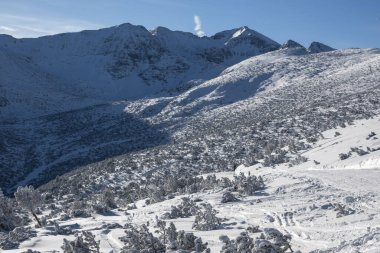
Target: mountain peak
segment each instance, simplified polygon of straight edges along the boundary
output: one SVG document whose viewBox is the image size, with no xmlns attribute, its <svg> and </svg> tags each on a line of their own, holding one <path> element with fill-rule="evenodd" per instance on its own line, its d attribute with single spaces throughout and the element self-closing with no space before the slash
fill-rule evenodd
<svg viewBox="0 0 380 253">
<path fill-rule="evenodd" d="M 253 46 L 263 52 L 273 51 L 279 48 L 281 45 L 276 42 L 262 34 L 258 32 L 253 30 L 246 26 L 243 26 L 238 28 L 227 30 L 217 33 L 211 37 L 211 39 L 222 42 L 224 45 L 232 47 L 240 46 L 245 45 L 246 48 L 250 48 Z"/>
<path fill-rule="evenodd" d="M 253 33 L 257 33 L 256 32 L 250 29 L 246 26 L 242 26 L 242 27 L 234 29 L 232 29 L 236 31 L 232 36 L 233 38 L 241 36 L 248 36 Z"/>
<path fill-rule="evenodd" d="M 281 49 L 297 48 L 301 48 L 304 49 L 306 48 L 297 42 L 292 40 L 288 40 L 288 41 L 284 43 L 281 47 Z"/>
<path fill-rule="evenodd" d="M 310 53 L 316 53 L 327 52 L 337 50 L 333 48 L 322 43 L 318 42 L 312 42 L 309 47 L 308 50 Z"/>
</svg>

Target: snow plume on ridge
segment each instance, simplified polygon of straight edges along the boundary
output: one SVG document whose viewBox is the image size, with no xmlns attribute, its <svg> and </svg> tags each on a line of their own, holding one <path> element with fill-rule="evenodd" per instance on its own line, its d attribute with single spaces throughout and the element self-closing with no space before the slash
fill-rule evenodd
<svg viewBox="0 0 380 253">
<path fill-rule="evenodd" d="M 206 36 L 205 32 L 203 31 L 202 30 L 202 26 L 200 17 L 198 15 L 194 15 L 194 20 L 195 26 L 194 30 L 197 36 L 201 37 Z"/>
</svg>

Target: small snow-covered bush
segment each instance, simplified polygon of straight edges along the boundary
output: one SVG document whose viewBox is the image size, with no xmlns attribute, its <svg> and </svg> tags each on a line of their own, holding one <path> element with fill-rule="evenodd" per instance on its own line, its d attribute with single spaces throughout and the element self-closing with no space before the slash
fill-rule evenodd
<svg viewBox="0 0 380 253">
<path fill-rule="evenodd" d="M 291 166 L 295 166 L 306 162 L 309 160 L 305 157 L 300 155 L 297 155 L 297 156 L 289 161 L 289 163 Z"/>
<path fill-rule="evenodd" d="M 106 188 L 101 194 L 98 194 L 96 199 L 92 201 L 92 209 L 97 213 L 103 214 L 108 212 L 112 209 L 118 208 L 117 207 L 115 200 L 115 196 L 114 192 L 110 189 Z"/>
<path fill-rule="evenodd" d="M 33 237 L 37 236 L 37 234 L 35 230 L 33 230 L 29 227 L 17 227 L 8 234 L 3 235 L 5 236 L 0 236 L 0 248 L 5 250 L 17 248 L 20 243 L 29 239 Z"/>
<path fill-rule="evenodd" d="M 29 227 L 17 227 L 9 233 L 9 236 L 12 241 L 17 242 L 21 242 L 37 236 L 37 232 Z"/>
<path fill-rule="evenodd" d="M 253 251 L 254 247 L 253 239 L 243 232 L 234 240 L 230 240 L 230 238 L 229 237 L 224 235 L 219 237 L 219 240 L 223 242 L 224 244 L 221 249 L 221 253 L 240 253 L 251 252 L 255 252 L 257 251 Z"/>
<path fill-rule="evenodd" d="M 262 232 L 259 227 L 260 226 L 249 226 L 248 228 L 247 226 L 247 231 L 250 233 L 257 233 Z"/>
<path fill-rule="evenodd" d="M 171 207 L 171 211 L 169 213 L 165 213 L 163 216 L 163 218 L 169 219 L 184 218 L 192 216 L 196 214 L 199 209 L 199 208 L 192 199 L 188 198 L 189 197 L 184 197 L 179 205 Z"/>
<path fill-rule="evenodd" d="M 62 235 L 69 235 L 74 233 L 73 230 L 73 226 L 59 226 L 59 225 L 55 220 L 54 223 L 54 230 L 55 234 Z"/>
<path fill-rule="evenodd" d="M 126 225 L 125 236 L 119 238 L 126 245 L 122 248 L 122 252 L 132 253 L 139 252 L 150 252 L 154 253 L 169 252 L 180 252 L 184 253 L 197 252 L 208 252 L 207 243 L 203 243 L 201 238 L 196 237 L 193 233 L 187 233 L 182 230 L 178 231 L 172 222 L 166 227 L 166 222 L 161 220 L 156 217 L 156 222 L 155 226 L 157 229 L 154 233 L 159 235 L 157 236 L 150 232 L 147 225 L 135 226 L 129 225 L 131 224 Z"/>
<path fill-rule="evenodd" d="M 107 188 L 100 194 L 99 198 L 99 202 L 103 203 L 108 207 L 112 209 L 118 208 L 117 207 L 115 200 L 115 195 L 113 191 L 111 189 Z"/>
<path fill-rule="evenodd" d="M 221 203 L 235 202 L 240 200 L 234 196 L 231 192 L 228 191 L 224 193 L 222 197 Z"/>
<path fill-rule="evenodd" d="M 31 249 L 26 249 L 28 250 L 21 252 L 24 253 L 42 253 L 40 251 L 36 251 Z"/>
<path fill-rule="evenodd" d="M 69 206 L 68 215 L 71 217 L 80 217 L 84 218 L 92 216 L 91 215 L 90 210 L 89 212 L 90 206 L 88 205 L 83 201 L 75 201 Z"/>
<path fill-rule="evenodd" d="M 226 235 L 218 237 L 223 244 L 222 248 L 221 253 L 244 253 L 248 252 L 267 253 L 283 253 L 288 251 L 293 252 L 291 248 L 290 243 L 291 237 L 287 235 L 283 235 L 281 232 L 276 229 L 272 228 L 266 228 L 262 234 L 258 237 L 254 239 L 249 236 L 246 232 L 241 233 L 236 239 L 232 240 Z"/>
<path fill-rule="evenodd" d="M 344 160 L 348 159 L 351 155 L 350 151 L 349 153 L 345 154 L 347 153 L 341 153 L 338 155 L 340 160 Z"/>
<path fill-rule="evenodd" d="M 124 253 L 147 252 L 165 252 L 165 245 L 156 237 L 150 232 L 148 226 L 144 225 L 136 227 L 130 225 L 125 231 L 125 236 L 118 238 L 124 243 L 124 247 L 123 247 L 121 252 Z"/>
<path fill-rule="evenodd" d="M 213 230 L 219 228 L 221 224 L 221 219 L 216 216 L 217 212 L 210 204 L 204 204 L 202 209 L 198 211 L 195 217 L 195 220 L 192 227 L 197 230 L 206 231 Z"/>
<path fill-rule="evenodd" d="M 247 176 L 242 173 L 241 172 L 239 176 L 234 176 L 234 180 L 233 182 L 235 190 L 236 190 L 241 194 L 248 196 L 253 196 L 256 191 L 264 189 L 265 186 L 263 180 L 261 176 L 257 177 L 253 175 L 248 174 L 248 176 Z"/>
<path fill-rule="evenodd" d="M 368 140 L 376 135 L 376 133 L 372 131 L 369 135 L 368 133 L 368 136 L 365 138 Z"/>
<path fill-rule="evenodd" d="M 19 243 L 15 242 L 10 239 L 8 235 L 1 235 L 0 233 L 0 249 L 6 250 L 15 249 L 19 246 Z"/>
<path fill-rule="evenodd" d="M 356 147 L 352 148 L 351 147 L 351 152 L 355 152 L 356 153 L 360 156 L 361 156 L 369 154 L 370 153 L 360 148 Z"/>
<path fill-rule="evenodd" d="M 344 205 L 342 205 L 338 203 L 339 204 L 335 204 L 335 208 L 334 211 L 337 211 L 336 217 L 339 218 L 345 216 L 350 215 L 355 213 L 355 210 L 351 209 L 352 208 L 347 207 Z"/>
<path fill-rule="evenodd" d="M 199 237 L 194 240 L 194 250 L 196 253 L 200 253 L 204 252 L 205 253 L 209 253 L 210 251 L 207 247 L 207 243 L 204 244 L 202 240 L 203 239 Z"/>
<path fill-rule="evenodd" d="M 83 231 L 80 233 L 76 233 L 76 238 L 72 241 L 65 239 L 63 241 L 62 249 L 64 253 L 100 253 L 99 246 L 99 241 L 96 241 L 94 236 L 91 232 L 87 231 Z"/>
<path fill-rule="evenodd" d="M 177 242 L 178 246 L 178 249 L 183 250 L 186 252 L 191 252 L 195 251 L 198 252 L 202 252 L 206 251 L 207 253 L 207 243 L 202 243 L 202 241 L 200 240 L 196 240 L 199 238 L 192 233 L 186 233 L 182 230 L 178 232 Z M 197 249 L 198 251 L 195 250 Z"/>
<path fill-rule="evenodd" d="M 267 240 L 271 243 L 273 248 L 274 248 L 275 252 L 286 252 L 289 248 L 292 252 L 290 245 L 291 236 L 289 235 L 284 235 L 278 230 L 274 228 L 264 228 L 264 233 L 266 241 Z"/>
</svg>

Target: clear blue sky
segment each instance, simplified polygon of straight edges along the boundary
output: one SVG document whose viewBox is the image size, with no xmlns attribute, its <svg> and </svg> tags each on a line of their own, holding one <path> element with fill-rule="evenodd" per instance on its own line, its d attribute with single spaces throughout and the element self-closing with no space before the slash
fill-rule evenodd
<svg viewBox="0 0 380 253">
<path fill-rule="evenodd" d="M 16 37 L 35 37 L 48 34 L 106 27 L 128 22 L 134 24 L 142 25 L 150 29 L 160 26 L 164 26 L 174 30 L 194 32 L 194 15 L 198 15 L 202 23 L 202 29 L 208 36 L 220 31 L 245 25 L 281 43 L 289 39 L 295 40 L 306 46 L 313 41 L 320 41 L 337 48 L 356 47 L 380 47 L 380 0 L 217 0 L 74 0 L 0 0 L 0 33 L 10 34 Z"/>
</svg>

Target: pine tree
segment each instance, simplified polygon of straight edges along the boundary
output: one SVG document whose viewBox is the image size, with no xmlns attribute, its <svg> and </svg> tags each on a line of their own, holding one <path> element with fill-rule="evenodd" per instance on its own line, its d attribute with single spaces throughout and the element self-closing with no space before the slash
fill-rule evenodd
<svg viewBox="0 0 380 253">
<path fill-rule="evenodd" d="M 14 194 L 16 200 L 19 206 L 28 211 L 29 211 L 36 220 L 40 227 L 42 227 L 42 224 L 36 214 L 38 208 L 42 205 L 43 201 L 43 197 L 42 196 L 39 192 L 35 190 L 33 186 L 27 186 L 25 187 L 18 187 L 17 191 Z"/>
<path fill-rule="evenodd" d="M 203 206 L 203 210 L 198 211 L 196 215 L 195 220 L 193 224 L 193 228 L 197 230 L 206 231 L 217 229 L 221 224 L 221 219 L 217 217 L 216 216 L 217 212 L 215 209 L 214 210 L 210 204 L 204 204 Z"/>
<path fill-rule="evenodd" d="M 3 195 L 3 193 L 0 188 L 0 230 L 2 230 L 9 231 L 14 229 L 19 223 L 20 222 L 14 211 L 14 206 L 12 200 L 11 200 Z"/>
<path fill-rule="evenodd" d="M 176 250 L 178 247 L 177 239 L 178 235 L 176 228 L 173 222 L 172 221 L 169 225 L 169 226 L 166 231 L 167 243 L 167 249 L 172 250 Z"/>
<path fill-rule="evenodd" d="M 95 237 L 91 232 L 87 231 L 83 231 L 79 234 L 76 234 L 76 238 L 72 241 L 69 241 L 65 238 L 63 244 L 62 248 L 64 253 L 100 253 L 100 249 L 99 244 L 100 242 L 95 240 Z"/>
</svg>

